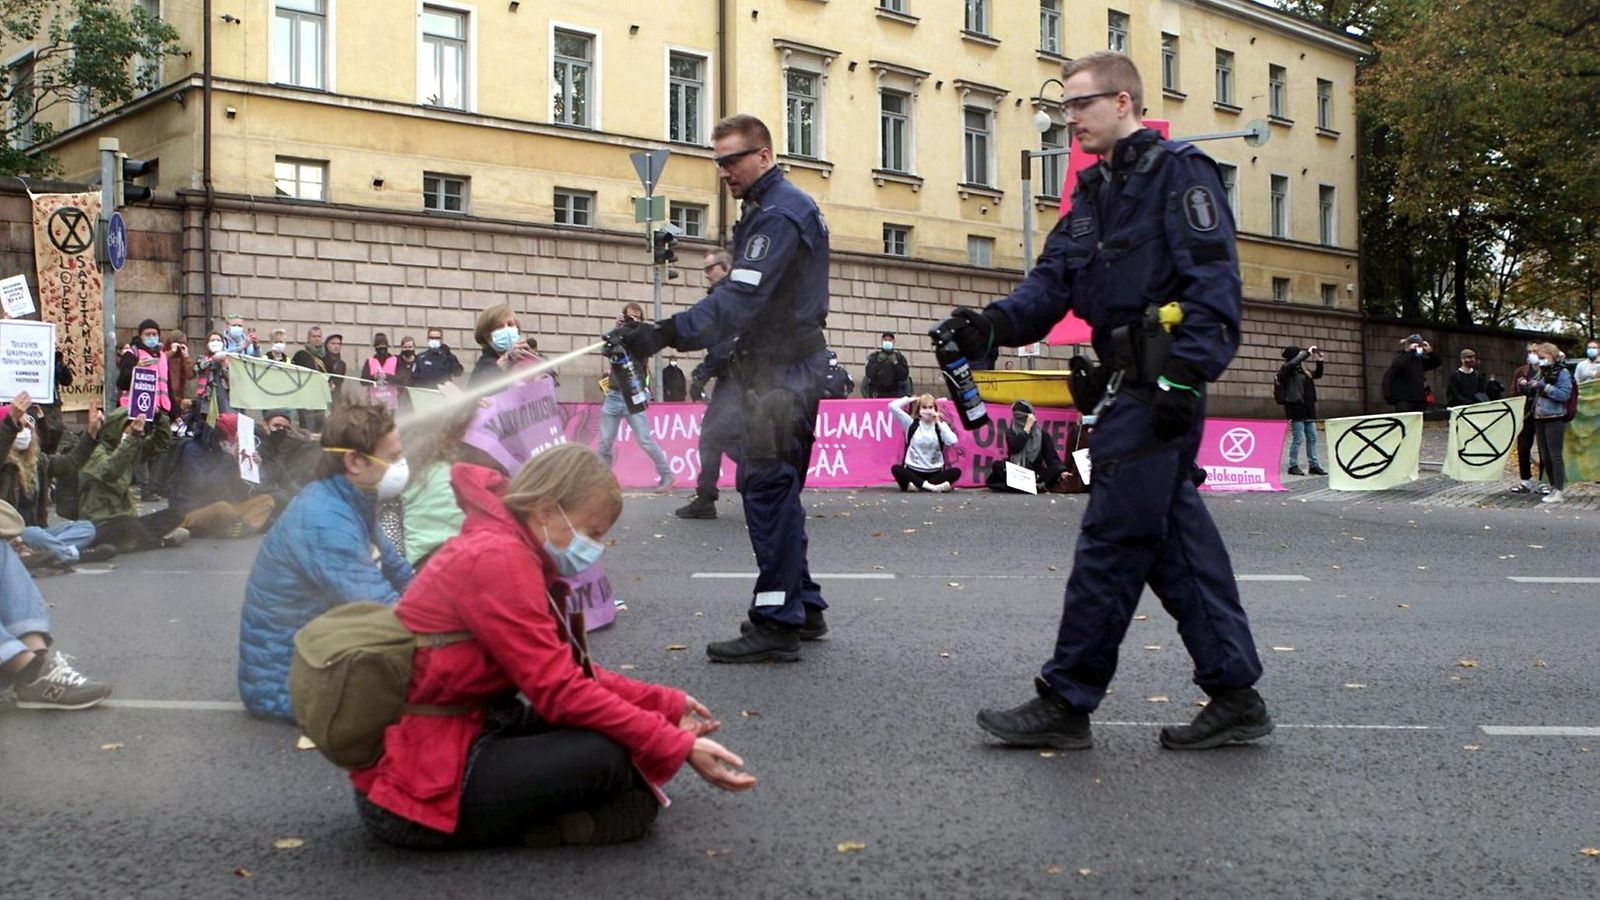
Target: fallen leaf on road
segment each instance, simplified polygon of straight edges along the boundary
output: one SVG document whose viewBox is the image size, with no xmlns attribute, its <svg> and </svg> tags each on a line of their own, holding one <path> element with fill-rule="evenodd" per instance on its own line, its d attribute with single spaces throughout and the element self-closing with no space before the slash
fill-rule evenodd
<svg viewBox="0 0 1600 900">
<path fill-rule="evenodd" d="M 1398 608 L 1406 609 L 1411 607 L 1409 606 L 1411 605 L 1404 603 L 1397 604 Z"/>
<path fill-rule="evenodd" d="M 1274 651 L 1285 652 L 1292 652 L 1296 649 L 1291 646 L 1287 646 L 1280 645 L 1271 647 Z"/>
<path fill-rule="evenodd" d="M 842 854 L 861 851 L 866 849 L 867 845 L 863 842 L 851 841 L 837 843 L 837 851 Z"/>
<path fill-rule="evenodd" d="M 1533 662 L 1534 667 L 1543 668 L 1548 667 L 1548 663 L 1542 659 L 1537 659 Z"/>
<path fill-rule="evenodd" d="M 872 537 L 881 538 L 884 534 L 880 531 L 875 531 L 868 534 Z"/>
<path fill-rule="evenodd" d="M 1209 698 L 1202 698 L 1204 699 L 1197 700 L 1194 705 L 1199 708 L 1203 708 L 1209 704 Z"/>
<path fill-rule="evenodd" d="M 304 735 L 300 735 L 297 740 L 295 746 L 296 750 L 304 751 L 316 749 L 316 745 L 311 739 Z"/>
<path fill-rule="evenodd" d="M 1579 851 L 1580 855 L 1587 857 L 1600 857 L 1600 848 L 1584 848 Z"/>
<path fill-rule="evenodd" d="M 1080 868 L 1076 870 L 1078 875 L 1086 877 L 1092 875 L 1092 870 L 1088 868 Z"/>
<path fill-rule="evenodd" d="M 1420 565 L 1416 567 L 1416 568 L 1423 571 L 1427 570 L 1427 566 L 1422 566 Z"/>
<path fill-rule="evenodd" d="M 1149 645 L 1144 645 L 1143 649 L 1150 651 L 1158 651 L 1162 649 L 1161 645 L 1155 644 Z"/>
<path fill-rule="evenodd" d="M 1041 751 L 1039 755 L 1041 758 L 1048 759 L 1054 758 L 1057 754 L 1053 751 Z"/>
<path fill-rule="evenodd" d="M 1458 666 L 1462 668 L 1474 668 L 1478 667 L 1478 663 L 1476 660 L 1463 658 L 1458 661 Z"/>
<path fill-rule="evenodd" d="M 939 656 L 941 658 L 949 658 L 951 654 L 947 651 L 940 651 Z"/>
<path fill-rule="evenodd" d="M 1338 565 L 1331 565 L 1331 569 L 1335 570 L 1339 570 L 1342 568 Z"/>
<path fill-rule="evenodd" d="M 947 585 L 953 588 L 958 588 L 962 585 L 958 582 L 948 582 Z"/>
<path fill-rule="evenodd" d="M 1051 866 L 1046 869 L 1046 873 L 1052 875 L 1061 875 L 1063 870 L 1060 866 Z"/>
<path fill-rule="evenodd" d="M 741 717 L 750 718 L 758 717 L 760 715 L 759 711 L 751 709 L 752 710 L 744 710 L 740 712 Z"/>
<path fill-rule="evenodd" d="M 113 742 L 101 745 L 100 748 L 103 751 L 116 751 L 124 748 L 125 744 L 121 742 Z"/>
<path fill-rule="evenodd" d="M 666 651 L 683 651 L 688 649 L 686 644 L 671 644 L 666 647 Z"/>
<path fill-rule="evenodd" d="M 698 611 L 693 613 L 693 617 L 703 617 L 705 613 Z"/>
<path fill-rule="evenodd" d="M 304 845 L 305 841 L 299 838 L 282 838 L 274 840 L 273 845 L 275 849 L 283 850 L 300 848 Z"/>
<path fill-rule="evenodd" d="M 1058 567 L 1054 565 L 1047 566 L 1048 571 L 1058 571 Z"/>
<path fill-rule="evenodd" d="M 1477 751 L 1481 749 L 1481 745 L 1471 744 L 1467 744 L 1469 745 L 1464 745 L 1462 749 L 1466 751 Z"/>
<path fill-rule="evenodd" d="M 654 534 L 654 538 L 658 539 L 662 539 L 666 536 L 663 534 Z"/>
<path fill-rule="evenodd" d="M 904 534 L 913 534 L 917 533 L 917 528 L 907 528 L 902 530 Z"/>
<path fill-rule="evenodd" d="M 1352 540 L 1356 541 L 1360 541 L 1364 542 L 1366 539 L 1360 536 L 1352 536 Z"/>
<path fill-rule="evenodd" d="M 1134 621 L 1144 621 L 1148 620 L 1148 616 L 1141 614 L 1139 615 L 1135 615 L 1133 618 Z"/>
<path fill-rule="evenodd" d="M 1526 546 L 1530 549 L 1545 549 L 1544 545 L 1533 545 L 1531 544 Z"/>
<path fill-rule="evenodd" d="M 253 873 L 251 873 L 248 869 L 240 868 L 235 869 L 233 874 L 241 878 L 251 878 Z"/>
<path fill-rule="evenodd" d="M 731 851 L 727 849 L 708 849 L 703 851 L 704 855 L 709 858 L 714 858 L 729 855 Z"/>
<path fill-rule="evenodd" d="M 636 669 L 636 666 L 633 664 L 620 664 L 617 668 L 623 671 L 632 671 Z"/>
<path fill-rule="evenodd" d="M 1363 689 L 1367 687 L 1367 685 L 1363 683 L 1345 683 L 1342 687 L 1349 689 Z"/>
<path fill-rule="evenodd" d="M 1169 698 L 1164 695 L 1157 695 L 1146 698 L 1148 702 L 1157 703 L 1165 703 L 1169 702 Z"/>
</svg>

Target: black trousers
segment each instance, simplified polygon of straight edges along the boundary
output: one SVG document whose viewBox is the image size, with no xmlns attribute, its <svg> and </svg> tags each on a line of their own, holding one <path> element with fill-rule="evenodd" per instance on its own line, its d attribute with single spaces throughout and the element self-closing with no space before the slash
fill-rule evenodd
<svg viewBox="0 0 1600 900">
<path fill-rule="evenodd" d="M 1530 408 L 1525 414 L 1522 428 L 1517 437 L 1517 454 L 1520 478 L 1524 481 L 1532 481 L 1532 453 L 1535 442 L 1536 422 L 1533 412 Z M 1541 459 L 1541 469 L 1545 465 Z"/>
<path fill-rule="evenodd" d="M 891 465 L 891 473 L 902 491 L 907 491 L 911 485 L 920 487 L 926 484 L 954 483 L 960 476 L 960 471 L 952 467 L 930 470 L 919 469 L 899 464 Z"/>
<path fill-rule="evenodd" d="M 92 546 L 108 544 L 115 546 L 119 553 L 128 553 L 159 548 L 163 537 L 177 527 L 184 517 L 184 512 L 168 508 L 143 516 L 119 516 L 96 523 L 96 536 Z"/>
<path fill-rule="evenodd" d="M 1536 433 L 1539 449 L 1543 476 L 1555 491 L 1563 490 L 1565 485 L 1565 475 L 1563 455 L 1565 430 L 1567 423 L 1559 418 L 1536 419 Z"/>
</svg>

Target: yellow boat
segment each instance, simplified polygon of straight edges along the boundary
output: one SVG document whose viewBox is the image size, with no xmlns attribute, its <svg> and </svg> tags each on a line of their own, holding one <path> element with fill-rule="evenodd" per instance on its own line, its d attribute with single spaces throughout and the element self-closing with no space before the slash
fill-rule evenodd
<svg viewBox="0 0 1600 900">
<path fill-rule="evenodd" d="M 1020 399 L 1025 400 L 1037 407 L 1070 407 L 1072 403 L 1067 370 L 990 370 L 972 372 L 985 402 L 1009 405 Z"/>
</svg>

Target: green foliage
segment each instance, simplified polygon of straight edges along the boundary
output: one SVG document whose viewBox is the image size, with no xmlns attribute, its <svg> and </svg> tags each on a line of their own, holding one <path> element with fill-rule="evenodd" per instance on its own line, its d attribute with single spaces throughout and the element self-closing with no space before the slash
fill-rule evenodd
<svg viewBox="0 0 1600 900">
<path fill-rule="evenodd" d="M 43 116 L 53 109 L 77 101 L 95 112 L 112 108 L 158 86 L 160 59 L 182 53 L 175 29 L 137 7 L 124 10 L 109 0 L 0 0 L 0 38 L 9 46 L 32 47 L 31 63 L 0 71 L 0 100 L 8 114 L 5 120 L 5 146 L 0 148 L 0 175 L 50 175 L 54 162 L 48 155 L 28 149 L 51 138 L 54 132 Z"/>
</svg>

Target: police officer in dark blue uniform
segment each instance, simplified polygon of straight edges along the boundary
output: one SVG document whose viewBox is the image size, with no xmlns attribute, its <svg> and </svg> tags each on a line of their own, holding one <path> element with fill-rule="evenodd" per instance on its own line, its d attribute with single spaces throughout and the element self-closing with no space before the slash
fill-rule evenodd
<svg viewBox="0 0 1600 900">
<path fill-rule="evenodd" d="M 800 497 L 811 455 L 816 415 L 826 366 L 826 346 L 823 333 L 828 307 L 829 239 L 824 219 L 813 200 L 789 182 L 775 165 L 769 129 L 754 116 L 736 115 L 719 122 L 712 136 L 718 174 L 734 197 L 743 200 L 743 215 L 733 231 L 733 271 L 693 308 L 653 324 L 635 323 L 618 330 L 625 347 L 640 360 L 668 346 L 684 350 L 706 348 L 736 337 L 733 360 L 717 391 L 739 390 L 745 429 L 736 478 L 759 571 L 748 616 L 739 638 L 707 645 L 712 661 L 734 663 L 798 660 L 799 640 L 820 638 L 827 630 L 823 614 L 827 605 L 808 569 L 804 509 Z"/>
<path fill-rule="evenodd" d="M 839 365 L 836 352 L 830 349 L 827 353 L 828 367 L 824 380 L 823 389 L 823 399 L 847 399 L 855 388 L 854 382 L 845 367 Z"/>
<path fill-rule="evenodd" d="M 1065 66 L 1065 111 L 1082 148 L 1103 158 L 1098 166 L 1081 173 L 1070 211 L 1053 230 L 1035 269 L 1010 296 L 982 310 L 957 309 L 948 326 L 969 360 L 981 358 L 996 346 L 1017 346 L 1039 340 L 1070 310 L 1090 323 L 1101 368 L 1074 383 L 1075 402 L 1100 416 L 1089 442 L 1094 476 L 1052 657 L 1036 680 L 1036 697 L 1010 710 L 984 709 L 977 715 L 980 726 L 1009 744 L 1083 750 L 1092 744 L 1089 715 L 1098 707 L 1115 672 L 1118 650 L 1146 583 L 1173 617 L 1195 664 L 1195 681 L 1212 699 L 1190 725 L 1161 729 L 1161 744 L 1172 749 L 1202 749 L 1264 737 L 1274 726 L 1255 685 L 1262 669 L 1224 544 L 1190 477 L 1201 436 L 1206 385 L 1219 377 L 1238 349 L 1242 292 L 1233 225 L 1214 163 L 1191 145 L 1164 140 L 1141 124 L 1142 84 L 1135 66 L 1122 54 L 1099 50 Z M 1171 327 L 1177 309 L 1161 307 L 1178 300 L 1182 323 Z"/>
</svg>

